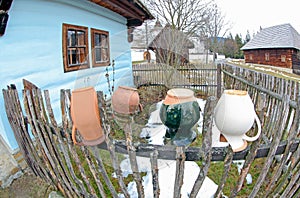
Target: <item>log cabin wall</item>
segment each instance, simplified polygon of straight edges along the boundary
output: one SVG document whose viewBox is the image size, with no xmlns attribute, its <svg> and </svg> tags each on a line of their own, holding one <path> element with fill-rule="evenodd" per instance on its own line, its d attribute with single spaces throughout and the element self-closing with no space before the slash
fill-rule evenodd
<svg viewBox="0 0 300 198">
<path fill-rule="evenodd" d="M 300 75 L 300 52 L 298 51 L 293 53 L 292 58 L 293 66 L 292 64 L 293 73 L 298 74 Z"/>
<path fill-rule="evenodd" d="M 244 51 L 245 61 L 247 63 L 261 64 L 268 65 L 277 66 L 287 68 L 293 68 L 293 64 L 295 64 L 300 65 L 300 61 L 297 57 L 297 52 L 299 52 L 295 49 L 284 48 L 282 49 L 260 49 L 246 50 Z"/>
</svg>

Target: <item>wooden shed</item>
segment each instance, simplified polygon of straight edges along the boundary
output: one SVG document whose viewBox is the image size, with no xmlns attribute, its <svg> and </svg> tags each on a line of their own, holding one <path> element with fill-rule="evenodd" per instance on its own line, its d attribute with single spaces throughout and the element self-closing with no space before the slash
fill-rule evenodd
<svg viewBox="0 0 300 198">
<path fill-rule="evenodd" d="M 194 48 L 194 44 L 188 39 L 187 35 L 183 32 L 173 28 L 168 24 L 167 24 L 152 41 L 148 46 L 148 48 L 154 51 L 156 55 L 156 62 L 159 63 L 164 63 L 172 65 L 176 64 L 185 63 L 189 62 L 189 49 Z"/>
<path fill-rule="evenodd" d="M 289 24 L 284 24 L 275 26 L 265 28 L 255 35 L 256 36 L 241 48 L 244 52 L 245 63 L 249 63 L 260 64 L 276 66 L 286 68 L 293 69 L 294 73 L 300 74 L 300 36 L 298 32 Z"/>
</svg>

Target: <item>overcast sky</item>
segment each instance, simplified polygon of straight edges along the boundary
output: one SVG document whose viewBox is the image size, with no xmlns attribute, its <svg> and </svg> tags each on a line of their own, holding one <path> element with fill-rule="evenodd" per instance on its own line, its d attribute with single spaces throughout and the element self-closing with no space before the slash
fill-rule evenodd
<svg viewBox="0 0 300 198">
<path fill-rule="evenodd" d="M 278 0 L 215 0 L 218 6 L 222 11 L 228 21 L 230 21 L 232 25 L 232 29 L 230 31 L 234 37 L 237 33 L 242 35 L 244 39 L 248 29 L 251 36 L 259 30 L 260 26 L 263 28 L 269 27 L 286 23 L 290 23 L 300 34 L 300 0 L 284 0 L 286 1 Z"/>
</svg>

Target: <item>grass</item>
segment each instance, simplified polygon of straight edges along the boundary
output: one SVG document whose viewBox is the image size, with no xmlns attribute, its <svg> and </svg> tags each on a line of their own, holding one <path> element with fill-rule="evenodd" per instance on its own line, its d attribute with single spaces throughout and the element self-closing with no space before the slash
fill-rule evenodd
<svg viewBox="0 0 300 198">
<path fill-rule="evenodd" d="M 98 149 L 97 150 L 99 153 L 102 161 L 104 165 L 106 171 L 112 184 L 116 190 L 117 193 L 122 193 L 121 189 L 118 182 L 117 178 L 113 177 L 114 170 L 110 156 L 109 151 Z M 101 197 L 99 189 L 98 189 L 96 181 L 90 169 L 91 169 L 86 159 L 86 156 L 78 146 L 75 146 L 76 152 L 78 154 L 80 162 L 84 170 L 85 174 L 85 175 L 89 181 L 91 186 L 95 190 L 97 197 Z M 97 171 L 98 176 L 100 179 L 101 184 L 103 185 L 104 191 L 107 196 L 108 197 L 112 197 L 110 190 L 106 184 L 104 179 L 100 173 L 102 171 Z M 84 181 L 80 172 L 75 162 L 76 161 L 72 161 L 73 167 L 76 175 L 80 180 Z M 134 181 L 133 176 L 134 175 L 130 174 L 126 177 L 124 177 L 124 182 L 127 186 L 130 182 Z M 124 155 L 120 154 L 117 154 L 118 158 L 119 163 L 120 162 L 125 159 Z M 94 164 L 98 164 L 96 162 L 95 156 L 94 158 L 92 154 L 91 156 L 91 160 L 92 160 Z M 89 192 L 87 184 L 84 182 L 85 189 Z M 145 176 L 146 174 L 147 173 L 141 172 L 141 177 Z M 75 185 L 75 183 L 73 180 L 73 184 Z M 77 187 L 79 189 L 80 189 L 78 185 Z M 98 169 L 98 167 L 95 168 Z"/>
<path fill-rule="evenodd" d="M 248 196 L 251 192 L 261 172 L 263 166 L 265 162 L 264 158 L 258 158 L 260 159 L 255 159 L 253 163 L 252 163 L 249 171 L 249 175 L 250 173 L 252 178 L 252 184 L 247 184 L 245 179 L 241 190 L 238 194 L 238 197 L 248 197 Z M 229 196 L 236 185 L 237 182 L 239 177 L 238 168 L 238 166 L 234 163 L 233 163 L 230 170 L 223 190 L 223 194 L 227 196 Z M 224 168 L 224 162 L 212 162 L 210 166 L 209 171 L 207 176 L 211 179 L 217 184 L 219 184 L 221 180 L 223 174 Z M 197 165 L 200 165 L 199 161 Z"/>
</svg>

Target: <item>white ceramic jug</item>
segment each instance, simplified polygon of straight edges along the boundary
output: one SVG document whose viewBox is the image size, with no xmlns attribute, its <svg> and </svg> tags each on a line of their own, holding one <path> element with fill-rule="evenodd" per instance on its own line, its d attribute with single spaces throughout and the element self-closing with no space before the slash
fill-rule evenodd
<svg viewBox="0 0 300 198">
<path fill-rule="evenodd" d="M 261 132 L 261 124 L 259 119 L 255 111 L 253 103 L 250 97 L 246 91 L 238 90 L 225 90 L 218 102 L 216 106 L 215 111 L 214 120 L 217 127 L 228 142 L 232 147 L 234 151 L 239 151 L 244 149 L 248 146 L 246 141 L 253 141 L 257 140 Z M 254 137 L 250 137 L 245 134 L 254 124 L 254 119 L 258 127 L 258 132 Z"/>
</svg>

